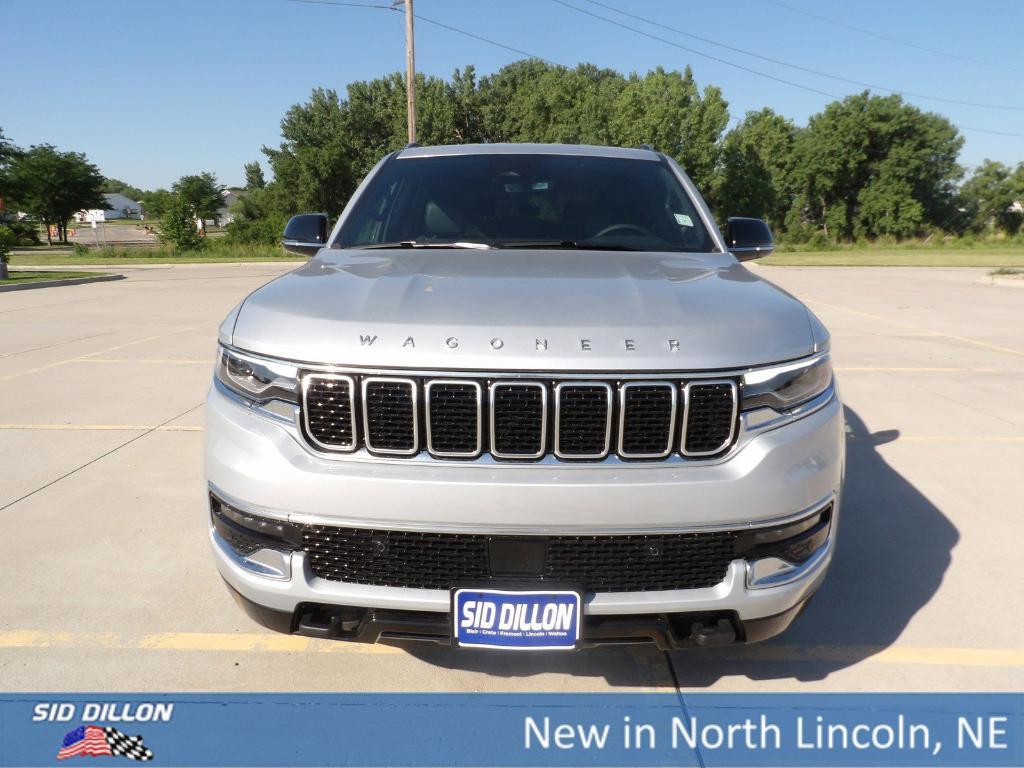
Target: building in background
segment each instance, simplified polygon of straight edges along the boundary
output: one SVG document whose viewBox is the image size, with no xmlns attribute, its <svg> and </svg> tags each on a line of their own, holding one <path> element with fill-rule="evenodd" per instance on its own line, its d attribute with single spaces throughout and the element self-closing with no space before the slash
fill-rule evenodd
<svg viewBox="0 0 1024 768">
<path fill-rule="evenodd" d="M 93 209 L 80 211 L 75 215 L 78 222 L 100 222 L 118 219 L 131 219 L 142 220 L 144 216 L 142 201 L 135 201 L 120 193 L 104 193 L 103 196 L 106 202 L 106 209 Z"/>
</svg>

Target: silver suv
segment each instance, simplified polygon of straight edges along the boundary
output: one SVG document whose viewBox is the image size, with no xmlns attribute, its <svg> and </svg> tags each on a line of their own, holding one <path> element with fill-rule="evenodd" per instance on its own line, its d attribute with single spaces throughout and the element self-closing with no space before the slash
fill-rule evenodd
<svg viewBox="0 0 1024 768">
<path fill-rule="evenodd" d="M 821 583 L 833 553 L 844 465 L 843 427 L 825 327 L 801 302 L 751 273 L 740 262 L 772 250 L 771 232 L 759 219 L 730 219 L 723 234 L 690 179 L 673 160 L 647 148 L 499 144 L 408 148 L 385 157 L 361 184 L 330 232 L 324 214 L 295 216 L 285 230 L 285 248 L 313 256 L 307 264 L 255 291 L 230 313 L 219 331 L 219 357 L 207 404 L 206 456 L 211 538 L 217 566 L 238 601 L 255 620 L 280 631 L 347 640 L 421 639 L 467 647 L 558 650 L 603 642 L 650 641 L 668 649 L 762 640 L 785 630 Z"/>
</svg>

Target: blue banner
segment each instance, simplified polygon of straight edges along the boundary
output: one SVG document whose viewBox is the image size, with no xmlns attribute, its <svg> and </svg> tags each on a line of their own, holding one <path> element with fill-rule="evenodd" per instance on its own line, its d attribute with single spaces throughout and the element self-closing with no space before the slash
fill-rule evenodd
<svg viewBox="0 0 1024 768">
<path fill-rule="evenodd" d="M 128 760 L 163 766 L 706 766 L 793 767 L 832 766 L 1024 766 L 1024 696 L 1011 694 L 702 694 L 61 694 L 0 694 L 0 766 L 84 765 L 126 765 Z"/>
</svg>

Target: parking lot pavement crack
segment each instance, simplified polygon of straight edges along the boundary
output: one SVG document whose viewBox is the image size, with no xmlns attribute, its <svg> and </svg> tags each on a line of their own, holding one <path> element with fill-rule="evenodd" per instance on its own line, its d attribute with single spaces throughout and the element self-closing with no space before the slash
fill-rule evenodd
<svg viewBox="0 0 1024 768">
<path fill-rule="evenodd" d="M 24 500 L 25 500 L 115 453 L 125 447 L 155 432 L 177 420 L 190 414 L 201 407 L 203 403 L 201 402 L 137 435 L 77 467 L 0 507 L 0 513 Z"/>
</svg>

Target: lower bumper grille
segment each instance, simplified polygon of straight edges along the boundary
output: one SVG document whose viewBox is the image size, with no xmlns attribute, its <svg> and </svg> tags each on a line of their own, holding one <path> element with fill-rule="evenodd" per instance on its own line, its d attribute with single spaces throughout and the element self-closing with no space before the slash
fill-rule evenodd
<svg viewBox="0 0 1024 768">
<path fill-rule="evenodd" d="M 721 583 L 736 552 L 737 535 L 730 531 L 662 535 L 516 537 L 388 531 L 305 525 L 302 529 L 303 546 L 314 574 L 323 579 L 370 585 L 430 589 L 448 589 L 460 584 L 519 578 L 570 586 L 579 586 L 589 592 L 626 592 L 705 588 Z M 533 547 L 540 541 L 546 546 L 546 556 L 535 572 L 495 577 L 492 572 L 492 547 L 495 543 L 514 548 L 519 544 Z"/>
</svg>

